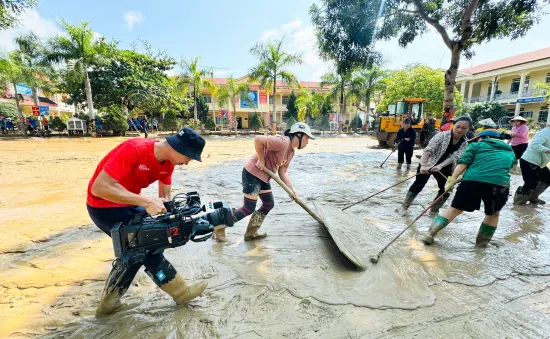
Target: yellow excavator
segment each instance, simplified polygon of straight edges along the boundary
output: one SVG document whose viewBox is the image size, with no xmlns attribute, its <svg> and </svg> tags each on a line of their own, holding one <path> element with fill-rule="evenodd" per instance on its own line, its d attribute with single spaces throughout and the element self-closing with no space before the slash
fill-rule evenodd
<svg viewBox="0 0 550 339">
<path fill-rule="evenodd" d="M 380 146 L 394 147 L 396 135 L 398 131 L 402 126 L 403 119 L 411 119 L 411 127 L 415 129 L 417 133 L 416 143 L 424 147 L 428 144 L 429 140 L 436 134 L 440 127 L 441 120 L 426 116 L 425 111 L 425 103 L 430 99 L 424 98 L 404 98 L 400 100 L 396 100 L 394 104 L 388 105 L 388 111 L 379 117 L 377 137 Z"/>
</svg>

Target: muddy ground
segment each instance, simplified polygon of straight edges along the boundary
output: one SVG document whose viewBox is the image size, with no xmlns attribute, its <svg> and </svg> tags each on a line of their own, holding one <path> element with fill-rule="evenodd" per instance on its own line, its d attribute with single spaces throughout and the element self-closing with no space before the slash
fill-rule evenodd
<svg viewBox="0 0 550 339">
<path fill-rule="evenodd" d="M 550 207 L 513 207 L 510 200 L 503 211 L 494 242 L 486 249 L 474 248 L 475 237 L 484 213 L 465 213 L 439 235 L 434 246 L 427 247 L 417 240 L 419 233 L 428 229 L 430 216 L 423 217 L 388 250 L 376 266 L 369 265 L 365 272 L 355 271 L 339 253 L 326 231 L 288 197 L 281 188 L 274 187 L 276 206 L 261 228 L 270 234 L 266 240 L 243 242 L 247 218 L 227 231 L 230 243 L 220 244 L 210 240 L 165 251 L 166 256 L 189 282 L 208 281 L 209 285 L 204 295 L 183 306 L 176 306 L 141 270 L 124 299 L 125 307 L 114 316 L 98 319 L 93 315 L 113 257 L 111 240 L 91 224 L 85 208 L 85 197 L 88 180 L 102 156 L 123 139 L 1 140 L 0 184 L 0 337 L 145 338 L 430 338 L 449 337 L 472 338 L 550 338 L 550 236 Z M 405 178 L 413 173 L 395 170 L 396 156 L 391 157 L 385 168 L 378 167 L 389 151 L 378 149 L 371 138 L 319 138 L 297 154 L 289 171 L 295 187 L 306 202 L 340 208 Z M 219 137 L 208 140 L 203 163 L 175 169 L 173 192 L 199 191 L 204 201 L 222 199 L 239 208 L 242 201 L 240 181 L 242 165 L 253 149 L 251 139 L 230 139 Z M 393 211 L 403 198 L 410 181 L 348 210 L 351 220 L 346 221 L 364 252 L 374 254 L 427 206 L 436 194 L 435 182 L 430 182 L 411 208 L 409 215 L 400 218 Z M 513 175 L 511 192 L 521 183 L 520 176 Z M 144 194 L 156 194 L 151 187 Z"/>
</svg>

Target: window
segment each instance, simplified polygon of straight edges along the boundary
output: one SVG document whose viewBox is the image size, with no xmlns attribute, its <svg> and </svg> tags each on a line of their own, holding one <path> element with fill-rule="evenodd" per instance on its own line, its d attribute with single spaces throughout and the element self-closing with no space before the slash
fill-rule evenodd
<svg viewBox="0 0 550 339">
<path fill-rule="evenodd" d="M 526 76 L 524 86 L 524 92 L 527 92 L 529 88 L 529 86 L 530 76 Z"/>
<path fill-rule="evenodd" d="M 548 110 L 541 110 L 540 112 L 539 110 L 538 122 L 542 123 L 546 123 L 548 120 Z"/>
<path fill-rule="evenodd" d="M 528 118 L 532 118 L 533 116 L 533 112 L 531 111 L 527 112 L 524 112 L 520 113 L 520 115 L 527 119 Z"/>
<path fill-rule="evenodd" d="M 212 99 L 210 95 L 205 95 L 203 96 L 205 103 L 211 103 L 211 99 Z"/>
<path fill-rule="evenodd" d="M 513 117 L 515 116 L 515 109 L 508 109 L 508 117 L 512 118 Z"/>
<path fill-rule="evenodd" d="M 494 81 L 491 81 L 489 84 L 488 88 L 488 92 L 487 96 L 490 97 L 491 95 L 492 88 Z M 499 82 L 497 81 L 495 85 L 495 94 L 498 90 Z"/>
<path fill-rule="evenodd" d="M 271 94 L 269 97 L 269 104 L 272 105 L 273 103 L 273 97 Z"/>
<path fill-rule="evenodd" d="M 287 105 L 288 103 L 289 96 L 282 96 L 282 105 Z"/>
<path fill-rule="evenodd" d="M 219 125 L 224 125 L 228 124 L 228 119 L 226 118 L 220 118 L 216 116 L 216 124 Z"/>
<path fill-rule="evenodd" d="M 520 78 L 515 78 L 517 79 L 513 79 L 512 81 L 510 90 L 511 94 L 517 94 L 519 90 L 520 82 Z"/>
<path fill-rule="evenodd" d="M 550 73 L 547 73 L 545 81 L 546 83 L 550 83 Z"/>
</svg>

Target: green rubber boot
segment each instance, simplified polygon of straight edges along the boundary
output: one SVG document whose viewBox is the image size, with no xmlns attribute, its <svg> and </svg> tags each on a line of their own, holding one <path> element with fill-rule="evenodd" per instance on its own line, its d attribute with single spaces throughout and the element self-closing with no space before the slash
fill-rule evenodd
<svg viewBox="0 0 550 339">
<path fill-rule="evenodd" d="M 406 195 L 405 199 L 400 208 L 396 209 L 396 212 L 400 215 L 404 215 L 407 211 L 416 197 L 418 195 L 414 193 L 409 191 L 408 191 Z"/>
<path fill-rule="evenodd" d="M 491 240 L 495 232 L 497 227 L 495 226 L 491 226 L 484 223 L 481 223 L 476 239 L 476 246 L 481 247 L 485 247 Z"/>
<path fill-rule="evenodd" d="M 540 180 L 537 186 L 532 192 L 529 197 L 529 200 L 530 204 L 534 204 L 543 205 L 547 202 L 543 200 L 538 197 L 549 187 L 549 185 L 541 181 Z"/>
<path fill-rule="evenodd" d="M 421 240 L 424 244 L 429 245 L 433 244 L 435 235 L 441 230 L 445 228 L 449 223 L 449 221 L 447 218 L 440 216 L 442 215 L 437 214 L 434 218 L 430 227 L 427 233 L 422 236 Z"/>
</svg>

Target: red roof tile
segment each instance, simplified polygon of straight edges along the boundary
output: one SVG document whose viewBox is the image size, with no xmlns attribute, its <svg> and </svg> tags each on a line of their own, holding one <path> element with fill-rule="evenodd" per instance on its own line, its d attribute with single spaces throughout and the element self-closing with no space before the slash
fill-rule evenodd
<svg viewBox="0 0 550 339">
<path fill-rule="evenodd" d="M 499 60 L 469 68 L 460 70 L 459 73 L 464 74 L 470 74 L 472 75 L 491 71 L 504 68 L 527 63 L 550 58 L 550 47 L 543 49 L 507 58 Z"/>
</svg>

